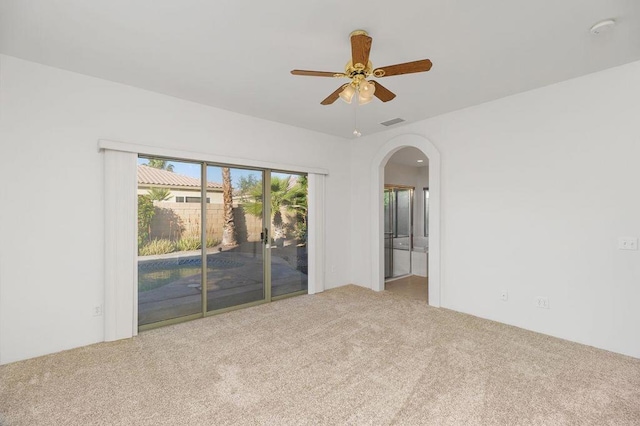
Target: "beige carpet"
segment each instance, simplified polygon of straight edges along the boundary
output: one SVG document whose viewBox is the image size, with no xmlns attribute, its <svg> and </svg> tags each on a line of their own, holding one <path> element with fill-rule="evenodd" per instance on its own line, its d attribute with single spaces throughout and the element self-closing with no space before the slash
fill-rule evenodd
<svg viewBox="0 0 640 426">
<path fill-rule="evenodd" d="M 471 425 L 475 424 L 534 425 L 640 425 L 640 360 L 611 353 L 442 309 L 429 308 L 425 303 L 386 292 L 376 293 L 352 285 L 313 296 L 303 296 L 142 333 L 139 337 L 125 341 L 99 344 L 0 367 L 0 411 L 3 425 L 309 425 L 326 424 Z"/>
</svg>

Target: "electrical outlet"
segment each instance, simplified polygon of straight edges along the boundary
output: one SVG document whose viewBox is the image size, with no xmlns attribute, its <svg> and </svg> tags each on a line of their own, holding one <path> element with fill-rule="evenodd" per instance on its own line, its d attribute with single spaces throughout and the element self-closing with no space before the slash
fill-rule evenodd
<svg viewBox="0 0 640 426">
<path fill-rule="evenodd" d="M 618 242 L 618 249 L 621 250 L 638 250 L 638 240 L 637 238 L 629 237 L 619 237 Z"/>
<path fill-rule="evenodd" d="M 502 291 L 500 297 L 501 300 L 503 301 L 507 301 L 508 299 L 508 292 L 506 291 Z"/>
<path fill-rule="evenodd" d="M 93 311 L 93 315 L 94 317 L 101 316 L 103 312 L 102 308 L 102 304 L 94 306 Z"/>
<path fill-rule="evenodd" d="M 545 297 L 540 296 L 536 297 L 534 302 L 535 302 L 536 307 L 545 309 L 549 309 L 549 302 L 548 297 Z"/>
</svg>

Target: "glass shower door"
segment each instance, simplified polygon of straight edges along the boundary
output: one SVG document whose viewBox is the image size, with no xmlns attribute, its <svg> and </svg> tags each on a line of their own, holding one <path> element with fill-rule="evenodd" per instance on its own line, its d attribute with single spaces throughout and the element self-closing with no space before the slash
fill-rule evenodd
<svg viewBox="0 0 640 426">
<path fill-rule="evenodd" d="M 385 189 L 384 192 L 384 270 L 385 278 L 389 278 L 393 276 L 393 241 L 394 231 L 393 227 L 394 219 L 394 199 L 395 192 L 391 189 Z"/>
<path fill-rule="evenodd" d="M 393 247 L 393 276 L 396 277 L 406 275 L 411 273 L 411 254 L 410 256 L 412 241 L 412 196 L 413 190 L 406 188 L 395 188 L 395 206 L 394 225 L 395 229 Z"/>
<path fill-rule="evenodd" d="M 406 275 L 411 273 L 411 255 L 413 232 L 413 188 L 401 187 L 392 187 L 390 186 L 384 189 L 384 238 L 385 278 L 392 278 Z"/>
</svg>

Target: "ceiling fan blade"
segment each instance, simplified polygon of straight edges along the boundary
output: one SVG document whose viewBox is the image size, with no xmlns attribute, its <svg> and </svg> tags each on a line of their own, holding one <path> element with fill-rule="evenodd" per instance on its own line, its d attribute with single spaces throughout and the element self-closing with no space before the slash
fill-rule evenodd
<svg viewBox="0 0 640 426">
<path fill-rule="evenodd" d="M 406 74 L 412 73 L 425 72 L 430 70 L 432 66 L 432 62 L 428 59 L 427 59 L 405 63 L 382 67 L 378 68 L 373 71 L 373 75 L 377 77 L 385 77 Z"/>
<path fill-rule="evenodd" d="M 352 56 L 352 63 L 354 66 L 359 63 L 366 67 L 368 63 L 372 42 L 372 38 L 364 34 L 360 34 L 351 36 Z"/>
<path fill-rule="evenodd" d="M 371 81 L 375 86 L 375 90 L 374 95 L 379 99 L 384 102 L 387 102 L 392 100 L 397 96 L 392 92 L 390 91 L 379 83 L 375 81 Z"/>
<path fill-rule="evenodd" d="M 344 77 L 345 75 L 344 73 L 334 72 L 312 71 L 306 70 L 292 70 L 290 74 L 304 76 L 328 77 Z"/>
<path fill-rule="evenodd" d="M 321 102 L 322 105 L 329 105 L 333 103 L 338 99 L 339 95 L 342 91 L 345 88 L 346 84 L 341 86 L 337 89 Z"/>
</svg>

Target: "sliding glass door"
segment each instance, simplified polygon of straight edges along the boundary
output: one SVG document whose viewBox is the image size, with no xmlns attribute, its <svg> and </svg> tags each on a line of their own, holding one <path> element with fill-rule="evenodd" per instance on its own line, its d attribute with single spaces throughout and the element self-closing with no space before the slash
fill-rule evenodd
<svg viewBox="0 0 640 426">
<path fill-rule="evenodd" d="M 270 240 L 270 270 L 271 296 L 276 297 L 301 292 L 306 292 L 308 288 L 307 221 L 307 175 L 276 172 L 271 172 L 270 177 Z"/>
<path fill-rule="evenodd" d="M 143 325 L 201 314 L 202 298 L 201 226 L 202 206 L 201 199 L 202 185 L 200 164 L 178 161 L 171 161 L 140 157 L 138 166 L 138 324 Z"/>
<path fill-rule="evenodd" d="M 210 182 L 221 182 L 222 201 L 207 212 L 207 226 L 214 230 L 221 230 L 221 239 L 217 245 L 209 250 L 206 257 L 207 269 L 207 311 L 213 311 L 265 300 L 265 266 L 263 213 L 262 208 L 264 201 L 264 171 L 207 165 L 207 177 Z"/>
<path fill-rule="evenodd" d="M 170 159 L 140 157 L 138 163 L 138 312 L 140 329 L 196 318 L 244 306 L 267 302 L 279 297 L 307 293 L 307 175 L 203 163 L 193 163 Z"/>
</svg>

